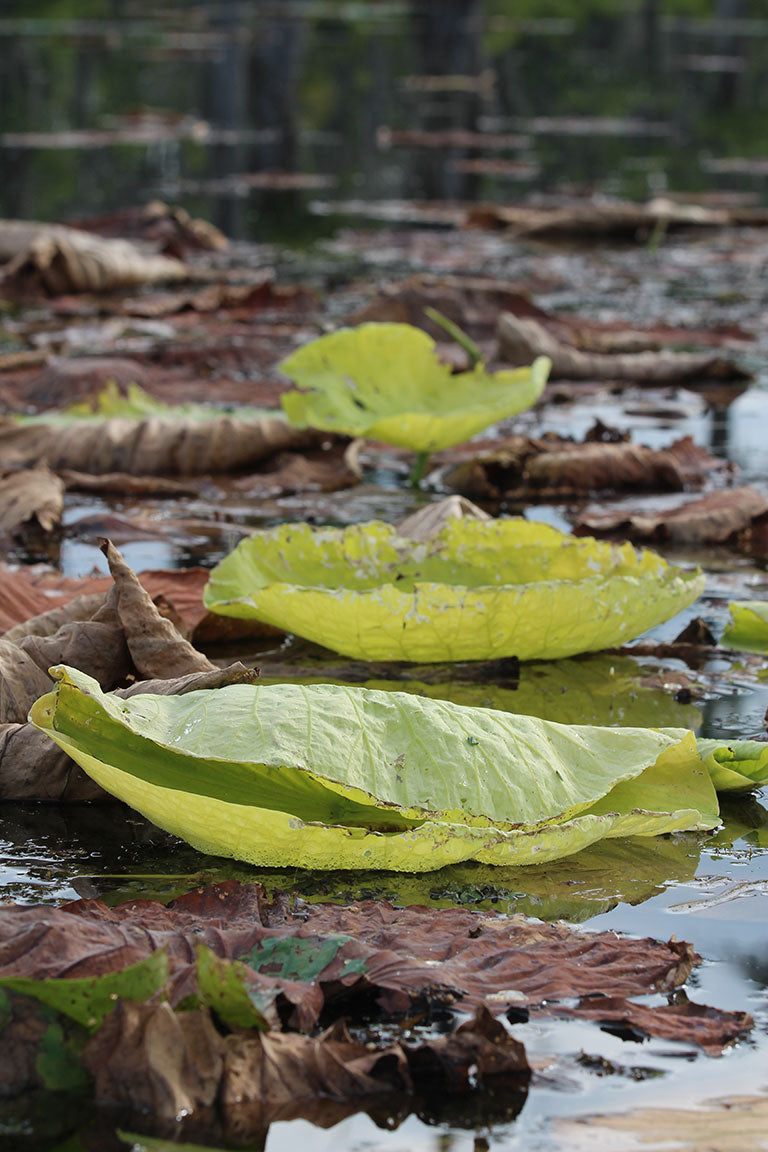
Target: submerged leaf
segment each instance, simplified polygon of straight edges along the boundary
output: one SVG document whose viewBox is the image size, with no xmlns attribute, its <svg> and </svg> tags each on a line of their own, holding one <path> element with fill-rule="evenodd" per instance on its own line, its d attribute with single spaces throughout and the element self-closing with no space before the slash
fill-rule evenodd
<svg viewBox="0 0 768 1152">
<path fill-rule="evenodd" d="M 230 1027 L 253 1028 L 264 1031 L 270 1027 L 264 1015 L 265 1007 L 253 989 L 248 988 L 242 977 L 244 965 L 236 961 L 231 963 L 218 956 L 200 942 L 196 948 L 197 964 L 197 977 L 200 1002 L 214 1011 L 221 1020 Z"/>
<path fill-rule="evenodd" d="M 733 622 L 727 627 L 723 636 L 723 644 L 732 648 L 755 652 L 768 653 L 768 601 L 730 602 L 729 607 Z"/>
<path fill-rule="evenodd" d="M 650 835 L 684 829 L 709 829 L 719 821 L 716 794 L 697 754 L 693 734 L 680 729 L 655 730 L 578 727 L 394 693 L 327 685 L 236 685 L 179 696 L 116 698 L 79 671 L 61 666 L 52 671 L 60 684 L 32 707 L 31 720 L 61 746 L 103 787 L 202 851 L 265 865 L 427 871 L 470 858 L 493 864 L 528 864 L 568 855 L 605 836 Z"/>
<path fill-rule="evenodd" d="M 0 988 L 35 999 L 89 1029 L 95 1029 L 107 1014 L 113 1011 L 119 999 L 143 1001 L 157 993 L 167 982 L 169 970 L 168 958 L 164 950 L 158 949 L 139 962 L 119 971 L 109 972 L 99 976 L 68 978 L 60 977 L 40 979 L 9 977 L 0 979 Z"/>
<path fill-rule="evenodd" d="M 619 644 L 660 623 L 694 601 L 704 588 L 701 574 L 671 566 L 653 552 L 566 535 L 547 525 L 518 519 L 490 520 L 461 519 L 448 522 L 431 540 L 418 542 L 400 537 L 392 526 L 376 521 L 336 529 L 289 523 L 248 537 L 214 569 L 203 596 L 206 607 L 223 615 L 261 620 L 355 658 L 428 662 L 499 658 L 513 655 L 521 659 L 555 659 Z"/>
<path fill-rule="evenodd" d="M 434 342 L 425 332 L 408 324 L 370 323 L 343 329 L 316 339 L 281 362 L 280 369 L 304 391 L 290 391 L 280 399 L 290 422 L 299 428 L 311 427 L 379 440 L 420 452 L 433 452 L 467 440 L 490 425 L 533 406 L 543 391 L 549 370 L 549 361 L 541 356 L 528 368 L 489 373 L 479 364 L 472 371 L 455 374 L 437 359 Z"/>
</svg>

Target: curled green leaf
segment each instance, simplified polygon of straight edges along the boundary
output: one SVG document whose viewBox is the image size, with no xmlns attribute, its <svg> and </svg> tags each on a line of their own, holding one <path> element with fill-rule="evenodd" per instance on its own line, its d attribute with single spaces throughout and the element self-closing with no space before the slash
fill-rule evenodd
<svg viewBox="0 0 768 1152">
<path fill-rule="evenodd" d="M 723 643 L 731 648 L 768 654 L 768 601 L 744 601 L 740 602 L 730 602 L 729 607 L 733 622 L 727 627 L 723 636 Z"/>
<path fill-rule="evenodd" d="M 699 752 L 710 774 L 714 786 L 718 792 L 741 791 L 748 791 L 768 784 L 768 743 L 754 740 L 738 741 L 725 745 L 720 740 L 699 738 L 698 743 Z"/>
<path fill-rule="evenodd" d="M 501 658 L 554 659 L 621 644 L 665 620 L 694 601 L 704 588 L 701 574 L 671 566 L 651 551 L 563 534 L 548 525 L 517 519 L 493 520 L 456 519 L 426 543 L 400 537 L 392 526 L 376 521 L 339 529 L 290 524 L 249 536 L 215 568 L 203 595 L 206 607 L 223 615 L 261 620 L 357 659 L 429 662 Z"/>
<path fill-rule="evenodd" d="M 606 836 L 650 835 L 684 829 L 708 829 L 718 824 L 718 801 L 691 734 L 683 729 L 649 730 L 572 726 L 402 694 L 326 685 L 239 685 L 166 697 L 143 694 L 125 700 L 102 692 L 97 683 L 74 668 L 52 669 L 58 688 L 35 703 L 29 718 L 72 756 L 102 786 L 201 851 L 274 867 L 355 868 L 427 871 L 470 858 L 493 864 L 531 864 L 568 855 Z"/>
</svg>

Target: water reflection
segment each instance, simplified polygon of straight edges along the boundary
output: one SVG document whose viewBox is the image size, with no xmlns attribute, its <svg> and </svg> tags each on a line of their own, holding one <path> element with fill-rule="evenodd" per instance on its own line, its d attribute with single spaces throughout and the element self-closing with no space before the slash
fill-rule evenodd
<svg viewBox="0 0 768 1152">
<path fill-rule="evenodd" d="M 175 196 L 190 181 L 293 171 L 337 177 L 340 196 L 503 199 L 514 188 L 555 187 L 562 181 L 644 199 L 671 186 L 696 190 L 718 185 L 764 192 L 759 169 L 738 158 L 763 149 L 763 113 L 751 95 L 760 83 L 768 20 L 681 19 L 649 3 L 609 12 L 603 3 L 573 4 L 570 16 L 551 19 L 538 6 L 513 12 L 500 0 L 413 0 L 409 3 L 333 4 L 318 0 L 292 0 L 254 5 L 238 0 L 189 5 L 172 0 L 160 11 L 145 0 L 126 6 L 116 0 L 93 0 L 83 20 L 81 3 L 41 2 L 31 11 L 21 0 L 7 0 L 0 23 L 3 169 L 0 210 L 4 215 L 53 218 L 102 209 L 156 195 Z M 237 237 L 261 232 L 280 200 L 256 189 L 244 196 L 242 192 L 205 198 L 195 206 Z M 480 131 L 517 137 L 506 145 L 456 137 L 444 148 L 423 147 L 401 132 Z M 306 209 L 307 199 L 298 195 L 293 208 Z"/>
</svg>

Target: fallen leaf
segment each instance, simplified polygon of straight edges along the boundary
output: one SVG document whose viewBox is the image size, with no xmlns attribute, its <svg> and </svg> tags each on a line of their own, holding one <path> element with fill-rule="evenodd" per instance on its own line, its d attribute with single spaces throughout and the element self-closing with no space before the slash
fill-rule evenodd
<svg viewBox="0 0 768 1152">
<path fill-rule="evenodd" d="M 580 443 L 554 437 L 535 439 L 516 436 L 500 442 L 498 447 L 461 460 L 443 465 L 438 473 L 440 483 L 472 496 L 489 500 L 581 496 L 592 491 L 655 490 L 678 491 L 702 483 L 715 472 L 725 468 L 725 463 L 698 446 L 688 436 L 675 442 L 669 448 L 656 450 L 634 443 L 590 440 Z"/>
<path fill-rule="evenodd" d="M 177 419 L 156 417 L 133 419 L 117 417 L 103 420 L 74 422 L 64 425 L 53 423 L 19 424 L 10 419 L 0 420 L 0 452 L 6 466 L 30 467 L 45 461 L 52 469 L 65 469 L 94 474 L 126 472 L 136 475 L 193 475 L 244 470 L 284 449 L 306 447 L 317 443 L 320 434 L 312 430 L 298 431 L 282 419 L 270 417 L 250 419 L 215 415 L 204 421 L 190 417 Z"/>
<path fill-rule="evenodd" d="M 60 479 L 45 467 L 40 467 L 11 473 L 0 481 L 0 533 L 11 535 L 35 522 L 43 532 L 49 533 L 60 523 L 63 507 L 64 485 Z"/>
<path fill-rule="evenodd" d="M 147 381 L 147 369 L 139 361 L 115 356 L 111 357 L 51 357 L 40 371 L 28 377 L 20 390 L 20 399 L 26 405 L 50 408 L 64 408 L 75 402 L 97 396 L 110 381 L 123 391 L 132 383 L 143 388 Z"/>
<path fill-rule="evenodd" d="M 768 498 L 754 488 L 738 487 L 715 490 L 702 496 L 664 507 L 636 502 L 624 502 L 611 508 L 590 507 L 576 517 L 576 529 L 578 533 L 610 534 L 617 533 L 633 539 L 658 539 L 688 544 L 729 542 L 751 528 L 754 522 L 768 515 Z"/>
<path fill-rule="evenodd" d="M 372 322 L 406 323 L 424 329 L 437 341 L 445 341 L 445 330 L 427 315 L 426 309 L 431 308 L 438 311 L 477 340 L 491 342 L 495 339 L 499 314 L 505 311 L 544 319 L 548 316 L 529 299 L 531 290 L 545 290 L 554 285 L 543 283 L 535 286 L 485 277 L 419 274 L 408 279 L 380 287 L 376 297 L 348 320 L 350 325 Z"/>
<path fill-rule="evenodd" d="M 361 474 L 347 441 L 335 439 L 330 442 L 298 452 L 279 452 L 268 460 L 261 470 L 235 480 L 233 486 L 238 492 L 248 495 L 274 496 L 311 491 L 334 492 L 359 484 Z"/>
<path fill-rule="evenodd" d="M 562 207 L 541 208 L 524 205 L 516 206 L 482 204 L 470 207 L 466 212 L 465 223 L 470 227 L 504 229 L 516 236 L 594 236 L 624 235 L 646 243 L 655 228 L 671 229 L 698 227 L 722 228 L 738 223 L 758 225 L 766 223 L 766 214 L 763 210 L 710 208 L 693 203 L 679 203 L 665 197 L 658 197 L 645 204 L 614 200 L 573 201 Z"/>
<path fill-rule="evenodd" d="M 120 301 L 119 310 L 122 314 L 149 317 L 167 316 L 184 311 L 203 313 L 214 312 L 224 309 L 244 309 L 250 312 L 289 305 L 306 307 L 311 300 L 307 293 L 281 291 L 274 283 L 274 269 L 266 269 L 256 275 L 251 274 L 249 282 L 244 284 L 213 284 L 197 289 L 171 293 L 154 293 Z"/>
<path fill-rule="evenodd" d="M 25 635 L 50 635 L 70 620 L 88 620 L 112 584 L 110 576 L 70 578 L 48 571 L 41 572 L 26 567 L 10 569 L 0 566 L 0 632 L 15 642 Z M 162 598 L 179 620 L 181 633 L 192 641 L 209 643 L 249 636 L 277 636 L 281 631 L 259 622 L 237 621 L 209 612 L 203 604 L 203 590 L 210 576 L 209 569 L 193 568 L 139 572 L 139 581 L 153 599 Z"/>
<path fill-rule="evenodd" d="M 197 687 L 212 687 L 237 680 L 253 681 L 256 674 L 237 667 L 223 672 L 198 653 L 159 612 L 149 596 L 113 546 L 105 547 L 114 581 L 108 592 L 80 597 L 75 605 L 61 607 L 10 632 L 0 642 L 0 799 L 101 799 L 106 795 L 66 756 L 39 740 L 39 732 L 26 722 L 28 710 L 47 682 L 51 686 L 48 669 L 63 657 L 111 688 L 124 683 L 131 674 L 147 677 L 136 687 L 160 694 L 181 691 L 192 674 Z"/>
<path fill-rule="evenodd" d="M 124 496 L 149 496 L 175 498 L 199 495 L 199 490 L 191 485 L 158 476 L 137 476 L 124 473 L 109 473 L 97 475 L 64 469 L 59 471 L 58 475 L 67 491 L 89 491 L 105 494 L 109 493 Z"/>
<path fill-rule="evenodd" d="M 641 1040 L 650 1036 L 696 1045 L 712 1055 L 719 1055 L 725 1047 L 747 1035 L 754 1026 L 754 1019 L 746 1012 L 725 1012 L 692 1002 L 686 999 L 654 1008 L 630 1002 L 625 998 L 600 993 L 580 999 L 575 1007 L 557 1006 L 544 1013 L 562 1018 L 591 1019 L 603 1029 L 628 1039 Z"/>
<path fill-rule="evenodd" d="M 117 593 L 116 609 L 134 665 L 142 679 L 166 679 L 195 672 L 214 671 L 215 666 L 182 637 L 172 623 L 160 616 L 148 593 L 142 586 L 136 576 L 110 541 L 104 540 L 99 543 L 109 565 Z"/>
<path fill-rule="evenodd" d="M 15 220 L 1 220 L 0 225 L 0 258 L 8 261 L 4 271 L 5 288 L 13 286 L 28 291 L 41 290 L 51 295 L 67 292 L 106 291 L 131 285 L 189 278 L 189 269 L 181 261 L 163 256 L 145 253 L 129 241 L 117 239 L 103 239 L 84 232 L 62 226 Z"/>
<path fill-rule="evenodd" d="M 664 384 L 692 378 L 712 377 L 718 379 L 750 379 L 750 374 L 733 362 L 711 353 L 691 353 L 666 350 L 617 353 L 588 352 L 566 343 L 536 320 L 505 313 L 500 317 L 498 325 L 500 359 L 514 366 L 530 363 L 537 356 L 547 356 L 552 362 L 551 379 L 622 380 L 653 384 Z"/>
<path fill-rule="evenodd" d="M 229 244 L 227 237 L 214 225 L 204 219 L 194 218 L 181 206 L 168 204 L 160 200 L 153 200 L 145 204 L 73 221 L 72 226 L 85 231 L 108 237 L 139 238 L 166 245 L 170 244 L 188 246 L 197 249 L 220 251 L 225 250 Z M 118 139 L 126 138 L 119 135 Z"/>
<path fill-rule="evenodd" d="M 311 1006 L 305 1000 L 302 1027 L 311 1031 L 321 1011 L 338 1016 L 349 1012 L 362 993 L 375 1002 L 382 1019 L 405 1018 L 427 1006 L 496 1014 L 534 1010 L 541 1016 L 565 1016 L 641 1028 L 647 1033 L 701 1044 L 713 1053 L 752 1025 L 748 1016 L 695 1005 L 638 1005 L 626 997 L 670 991 L 684 982 L 699 959 L 688 944 L 624 938 L 610 932 L 584 933 L 563 925 L 459 909 L 395 908 L 385 902 L 366 901 L 347 905 L 293 903 L 280 897 L 270 904 L 261 886 L 231 881 L 190 892 L 167 905 L 135 900 L 110 908 L 95 900 L 77 901 L 61 907 L 7 905 L 0 908 L 0 975 L 4 978 L 98 977 L 140 963 L 161 947 L 167 955 L 172 977 L 167 989 L 170 1004 L 182 1007 L 195 987 L 196 947 L 202 943 L 215 956 L 238 961 L 231 971 L 250 969 L 254 988 L 273 998 L 276 990 L 300 1004 L 297 987 L 319 988 L 323 994 Z M 486 1023 L 484 1032 L 499 1035 Z"/>
</svg>

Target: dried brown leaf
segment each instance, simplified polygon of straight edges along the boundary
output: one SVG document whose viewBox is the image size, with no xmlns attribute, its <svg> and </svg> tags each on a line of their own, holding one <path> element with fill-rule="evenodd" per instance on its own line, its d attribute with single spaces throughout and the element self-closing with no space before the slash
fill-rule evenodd
<svg viewBox="0 0 768 1152">
<path fill-rule="evenodd" d="M 499 318 L 499 358 L 515 366 L 527 365 L 538 355 L 548 356 L 552 362 L 550 379 L 589 380 L 622 380 L 653 384 L 671 383 L 689 378 L 746 379 L 751 375 L 732 361 L 708 353 L 691 353 L 666 350 L 619 353 L 612 354 L 586 351 L 565 342 L 535 319 L 505 313 Z"/>
<path fill-rule="evenodd" d="M 94 781 L 43 733 L 27 723 L 0 724 L 0 800 L 30 800 L 55 801 L 59 803 L 111 799 Z"/>
<path fill-rule="evenodd" d="M 753 488 L 742 487 L 717 490 L 664 509 L 649 505 L 623 503 L 615 508 L 588 508 L 577 519 L 577 531 L 593 533 L 619 533 L 634 539 L 663 539 L 683 544 L 723 543 L 751 527 L 754 521 L 768 515 L 768 498 Z"/>
<path fill-rule="evenodd" d="M 13 473 L 0 480 L 0 533 L 11 534 L 35 521 L 44 532 L 51 532 L 61 521 L 64 487 L 62 481 L 47 468 L 39 467 Z"/>
<path fill-rule="evenodd" d="M 97 901 L 78 901 L 62 908 L 0 907 L 0 974 L 5 975 L 97 975 L 139 961 L 157 947 L 165 947 L 172 965 L 171 1002 L 188 992 L 195 942 L 202 941 L 218 955 L 233 958 L 251 950 L 263 940 L 287 937 L 314 941 L 341 934 L 348 937 L 315 979 L 339 1014 L 365 989 L 385 1016 L 404 1016 L 431 1004 L 472 1011 L 484 1005 L 493 1013 L 596 995 L 627 997 L 654 991 L 668 991 L 685 981 L 698 958 L 687 943 L 626 939 L 611 933 L 581 933 L 563 925 L 550 925 L 516 916 L 479 915 L 462 909 L 396 908 L 371 901 L 348 905 L 290 905 L 281 899 L 269 905 L 260 886 L 227 882 L 191 892 L 166 906 L 143 900 L 109 908 Z M 295 1018 L 310 1027 L 320 1006 L 307 1003 L 296 991 L 286 997 L 300 1008 Z M 262 989 L 273 978 L 258 972 Z"/>
<path fill-rule="evenodd" d="M 625 235 L 645 242 L 658 226 L 667 230 L 692 227 L 724 227 L 737 223 L 766 224 L 766 213 L 760 210 L 712 208 L 693 203 L 680 203 L 665 197 L 658 197 L 645 204 L 606 200 L 574 201 L 561 207 L 534 208 L 524 205 L 507 206 L 482 204 L 471 207 L 466 214 L 466 224 L 471 227 L 506 229 L 515 235 L 538 236 L 580 236 Z"/>
<path fill-rule="evenodd" d="M 91 234 L 62 226 L 15 220 L 1 220 L 0 225 L 0 257 L 9 261 L 5 271 L 5 284 L 27 290 L 43 291 L 51 295 L 70 292 L 105 291 L 141 284 L 189 278 L 189 269 L 181 261 L 144 252 L 131 242 L 119 239 L 104 239 Z"/>
<path fill-rule="evenodd" d="M 244 420 L 229 415 L 213 417 L 209 420 L 150 418 L 140 420 L 121 418 L 59 426 L 43 424 L 20 425 L 10 420 L 0 420 L 0 455 L 7 466 L 30 467 L 43 463 L 56 470 L 66 469 L 93 474 L 125 472 L 135 475 L 196 475 L 245 470 L 285 449 L 306 447 L 316 443 L 321 435 L 311 430 L 295 430 L 283 420 L 271 417 Z"/>
<path fill-rule="evenodd" d="M 466 518 L 488 520 L 491 516 L 462 496 L 451 496 L 437 503 L 429 504 L 399 522 L 397 526 L 398 535 L 417 541 L 429 540 L 439 533 L 446 524 L 453 520 Z"/>
<path fill-rule="evenodd" d="M 100 541 L 102 551 L 107 559 L 117 592 L 117 611 L 127 646 L 136 669 L 142 678 L 166 679 L 197 672 L 214 670 L 215 666 L 182 637 L 171 621 L 162 617 L 147 592 L 111 541 Z"/>
<path fill-rule="evenodd" d="M 678 441 L 666 449 L 653 449 L 621 440 L 591 439 L 579 443 L 552 436 L 536 440 L 513 435 L 492 450 L 468 456 L 465 449 L 458 463 L 446 465 L 440 472 L 441 483 L 458 489 L 467 495 L 495 500 L 507 497 L 541 499 L 555 494 L 562 498 L 582 495 L 592 491 L 677 491 L 700 483 L 725 467 L 724 462 L 693 443 L 689 436 Z"/>
</svg>

